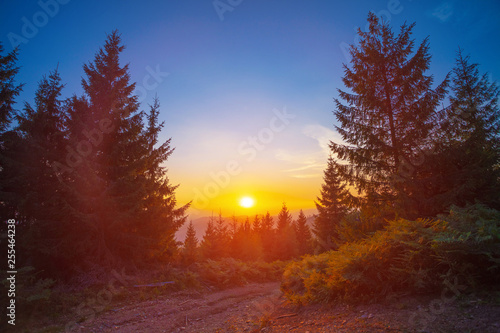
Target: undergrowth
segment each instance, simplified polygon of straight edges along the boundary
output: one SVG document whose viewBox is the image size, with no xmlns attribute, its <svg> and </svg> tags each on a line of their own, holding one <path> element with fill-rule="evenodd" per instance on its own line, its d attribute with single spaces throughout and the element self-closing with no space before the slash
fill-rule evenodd
<svg viewBox="0 0 500 333">
<path fill-rule="evenodd" d="M 411 221 L 400 219 L 390 221 L 384 229 L 376 232 L 368 238 L 345 244 L 336 251 L 332 251 L 315 256 L 308 256 L 287 266 L 284 273 L 281 288 L 285 295 L 294 303 L 325 302 L 337 300 L 352 301 L 375 301 L 381 298 L 402 294 L 426 293 L 441 290 L 444 282 L 458 279 L 471 288 L 487 283 L 499 283 L 500 263 L 500 212 L 477 204 L 464 208 L 452 207 L 450 214 L 435 220 L 422 220 Z"/>
</svg>

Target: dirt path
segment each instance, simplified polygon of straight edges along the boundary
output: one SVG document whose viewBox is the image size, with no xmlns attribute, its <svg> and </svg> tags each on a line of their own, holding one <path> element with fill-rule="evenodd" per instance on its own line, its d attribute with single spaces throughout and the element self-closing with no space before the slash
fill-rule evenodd
<svg viewBox="0 0 500 333">
<path fill-rule="evenodd" d="M 431 333 L 447 332 L 459 332 L 496 333 L 500 332 L 500 303 L 487 301 L 482 297 L 470 296 L 452 301 L 442 300 L 437 296 L 411 297 L 388 301 L 378 304 L 370 304 L 351 306 L 343 304 L 313 305 L 299 308 L 286 303 L 279 289 L 280 284 L 276 283 L 251 284 L 241 287 L 203 294 L 192 291 L 163 295 L 152 301 L 137 301 L 111 309 L 88 322 L 81 323 L 76 331 L 87 332 L 237 332 L 300 332 L 304 333 L 325 332 L 423 332 Z"/>
<path fill-rule="evenodd" d="M 260 328 L 260 318 L 265 317 L 280 304 L 280 299 L 279 283 L 253 284 L 204 295 L 195 293 L 185 294 L 181 293 L 169 296 L 162 296 L 155 300 L 138 302 L 116 309 L 107 312 L 97 317 L 92 322 L 80 324 L 80 331 L 91 332 L 206 332 L 222 332 L 251 331 Z"/>
</svg>

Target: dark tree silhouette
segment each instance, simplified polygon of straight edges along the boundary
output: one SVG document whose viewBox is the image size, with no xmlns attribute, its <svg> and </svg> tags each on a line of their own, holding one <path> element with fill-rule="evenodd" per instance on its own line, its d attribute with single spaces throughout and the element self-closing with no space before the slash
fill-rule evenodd
<svg viewBox="0 0 500 333">
<path fill-rule="evenodd" d="M 201 252 L 204 259 L 217 259 L 217 240 L 218 236 L 217 235 L 217 231 L 215 225 L 215 218 L 212 216 L 209 220 L 203 237 L 201 242 L 200 247 Z"/>
<path fill-rule="evenodd" d="M 311 253 L 312 243 L 312 238 L 311 231 L 307 223 L 307 219 L 302 210 L 301 209 L 299 215 L 295 223 L 296 229 L 296 233 L 298 249 L 298 255 L 301 256 L 306 254 Z"/>
<path fill-rule="evenodd" d="M 337 108 L 335 115 L 340 125 L 335 127 L 344 140 L 345 144 L 330 143 L 331 148 L 336 157 L 346 162 L 335 164 L 336 172 L 342 181 L 356 188 L 364 199 L 369 199 L 373 204 L 396 203 L 397 210 L 403 215 L 410 215 L 414 213 L 410 198 L 413 194 L 404 186 L 407 180 L 402 177 L 395 178 L 408 163 L 412 164 L 416 156 L 432 146 L 432 134 L 435 123 L 433 117 L 440 102 L 445 96 L 448 78 L 432 90 L 433 77 L 425 74 L 429 67 L 430 61 L 428 38 L 423 41 L 415 52 L 411 35 L 414 24 L 402 26 L 399 34 L 396 37 L 387 23 L 380 23 L 374 13 L 368 15 L 369 31 L 365 32 L 359 30 L 360 40 L 359 47 L 351 46 L 350 51 L 351 58 L 350 67 L 344 64 L 343 84 L 353 92 L 339 90 L 340 100 L 336 99 Z M 361 200 L 358 205 L 363 205 Z"/>
<path fill-rule="evenodd" d="M 457 54 L 456 64 L 452 72 L 450 106 L 445 118 L 441 123 L 441 138 L 437 147 L 435 157 L 426 163 L 427 173 L 435 175 L 434 186 L 420 189 L 427 197 L 429 215 L 440 213 L 447 210 L 453 204 L 462 206 L 478 200 L 494 208 L 500 209 L 500 169 L 499 165 L 500 157 L 500 110 L 498 106 L 499 89 L 494 82 L 489 82 L 486 74 L 481 76 L 477 64 L 471 63 L 469 57 L 464 57 L 460 49 Z"/>
<path fill-rule="evenodd" d="M 266 261 L 270 261 L 274 260 L 276 251 L 277 244 L 276 239 L 276 231 L 274 227 L 274 223 L 273 219 L 268 210 L 267 214 L 262 216 L 262 219 L 260 231 L 260 238 L 262 243 L 263 251 L 263 256 Z"/>
<path fill-rule="evenodd" d="M 93 62 L 84 65 L 85 78 L 81 80 L 85 94 L 82 98 L 73 97 L 69 109 L 69 118 L 67 124 L 70 136 L 68 164 L 70 168 L 74 214 L 87 232 L 81 236 L 82 248 L 86 249 L 86 263 L 107 266 L 128 263 L 137 265 L 154 260 L 168 260 L 177 253 L 177 243 L 174 239 L 175 232 L 184 223 L 186 206 L 176 208 L 175 187 L 170 184 L 163 164 L 171 154 L 170 140 L 158 145 L 158 136 L 163 124 L 158 124 L 159 103 L 156 98 L 147 117 L 147 126 L 143 122 L 144 113 L 139 111 L 137 96 L 133 95 L 135 84 L 131 83 L 127 65 L 121 67 L 119 57 L 124 48 L 119 35 L 116 31 L 109 35 L 103 48 L 98 51 Z"/>
<path fill-rule="evenodd" d="M 338 228 L 342 219 L 348 211 L 348 206 L 352 197 L 346 188 L 346 184 L 341 182 L 340 178 L 337 174 L 335 160 L 330 156 L 328 160 L 327 168 L 324 173 L 324 182 L 320 191 L 320 196 L 315 203 L 318 211 L 318 214 L 314 221 L 313 229 L 320 251 L 325 251 L 337 248 L 339 243 Z"/>
<path fill-rule="evenodd" d="M 259 238 L 261 235 L 262 227 L 261 223 L 261 219 L 257 213 L 254 218 L 252 228 L 253 232 L 259 235 Z"/>
<path fill-rule="evenodd" d="M 175 232 L 186 222 L 185 212 L 189 204 L 176 209 L 177 202 L 175 196 L 175 191 L 179 185 L 172 185 L 169 180 L 167 170 L 164 165 L 175 149 L 170 147 L 171 140 L 170 138 L 158 146 L 159 136 L 165 122 L 159 123 L 160 105 L 158 97 L 156 95 L 154 101 L 147 116 L 147 125 L 142 134 L 145 140 L 146 146 L 140 157 L 144 164 L 145 176 L 144 184 L 145 188 L 144 206 L 142 210 L 144 213 L 144 218 L 149 220 L 150 229 L 141 229 L 143 237 L 147 238 L 153 236 L 158 239 L 151 245 L 157 250 L 156 255 L 172 257 L 175 253 L 176 249 Z"/>
<path fill-rule="evenodd" d="M 0 134 L 3 135 L 7 130 L 14 116 L 14 107 L 15 99 L 22 90 L 23 84 L 15 84 L 15 77 L 19 71 L 19 67 L 16 67 L 18 53 L 17 49 L 3 56 L 3 46 L 0 42 Z"/>
<path fill-rule="evenodd" d="M 59 182 L 51 167 L 52 162 L 64 157 L 66 141 L 64 130 L 64 104 L 60 97 L 63 87 L 59 74 L 56 69 L 40 81 L 35 96 L 35 103 L 34 108 L 26 102 L 23 112 L 16 117 L 17 123 L 15 133 L 10 137 L 16 141 L 16 151 L 8 154 L 10 158 L 5 170 L 15 184 L 10 191 L 23 229 L 23 237 L 21 243 L 24 249 L 25 255 L 29 258 L 32 265 L 38 268 L 42 267 L 56 274 L 65 271 L 75 258 L 73 248 L 79 226 L 72 225 L 73 217 L 67 200 L 68 188 Z"/>
<path fill-rule="evenodd" d="M 199 260 L 199 253 L 198 240 L 196 236 L 196 232 L 193 225 L 192 221 L 190 221 L 187 231 L 186 236 L 181 253 L 182 263 L 187 266 Z"/>
<path fill-rule="evenodd" d="M 12 160 L 15 159 L 16 151 L 19 151 L 17 136 L 13 131 L 8 131 L 12 120 L 15 115 L 14 105 L 15 99 L 22 90 L 22 84 L 15 84 L 15 78 L 19 71 L 19 67 L 16 66 L 18 53 L 17 49 L 5 55 L 3 53 L 3 46 L 0 42 L 0 214 L 2 216 L 13 218 L 18 217 L 14 191 L 16 187 L 14 175 L 9 173 L 16 170 L 11 168 Z M 4 231 L 1 226 L 0 231 Z"/>
<path fill-rule="evenodd" d="M 221 258 L 228 257 L 230 252 L 231 235 L 229 231 L 229 227 L 222 215 L 220 211 L 216 220 L 215 218 L 215 226 L 216 236 L 215 245 L 216 257 Z"/>
<path fill-rule="evenodd" d="M 283 260 L 287 260 L 297 255 L 297 243 L 296 238 L 295 231 L 293 227 L 293 220 L 285 203 L 284 202 L 282 208 L 278 215 L 277 220 L 276 236 L 277 246 L 275 249 L 276 253 L 276 259 Z"/>
</svg>

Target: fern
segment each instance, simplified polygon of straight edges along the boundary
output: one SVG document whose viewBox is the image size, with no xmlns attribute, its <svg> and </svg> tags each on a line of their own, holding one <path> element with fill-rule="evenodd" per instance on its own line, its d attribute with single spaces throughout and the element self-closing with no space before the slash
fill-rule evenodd
<svg viewBox="0 0 500 333">
<path fill-rule="evenodd" d="M 345 244 L 336 251 L 331 251 L 318 256 L 310 256 L 287 266 L 283 275 L 282 290 L 291 301 L 303 303 L 343 300 L 375 299 L 389 296 L 392 293 L 415 293 L 441 290 L 444 280 L 460 279 L 466 285 L 474 287 L 482 283 L 497 283 L 500 275 L 500 239 L 498 235 L 500 223 L 500 212 L 493 210 L 481 205 L 474 205 L 463 208 L 453 207 L 449 215 L 443 216 L 436 220 L 422 219 L 411 221 L 400 219 L 389 221 L 384 230 L 377 231 L 367 238 Z"/>
</svg>

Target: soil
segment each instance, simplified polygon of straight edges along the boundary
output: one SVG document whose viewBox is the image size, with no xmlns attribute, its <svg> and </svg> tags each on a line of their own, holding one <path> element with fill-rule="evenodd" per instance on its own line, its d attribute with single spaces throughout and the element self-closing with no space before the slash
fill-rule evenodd
<svg viewBox="0 0 500 333">
<path fill-rule="evenodd" d="M 220 291 L 205 292 L 187 291 L 158 296 L 153 300 L 129 302 L 116 305 L 92 319 L 75 325 L 72 332 L 253 332 L 416 332 L 424 333 L 457 332 L 500 333 L 500 307 L 497 294 L 479 296 L 471 295 L 456 297 L 452 294 L 420 297 L 408 297 L 389 300 L 377 304 L 349 305 L 344 304 L 314 305 L 299 307 L 289 304 L 283 297 L 280 291 L 278 282 L 253 284 Z"/>
</svg>

